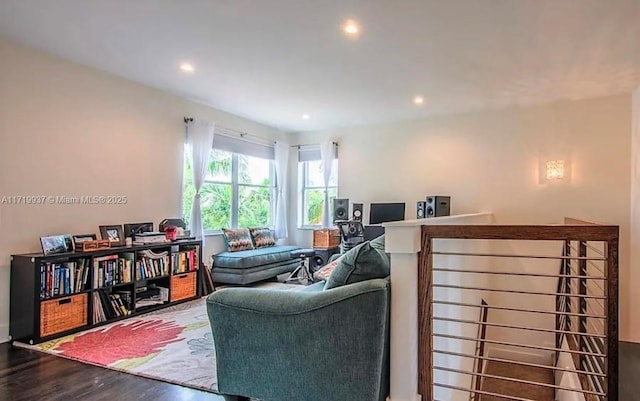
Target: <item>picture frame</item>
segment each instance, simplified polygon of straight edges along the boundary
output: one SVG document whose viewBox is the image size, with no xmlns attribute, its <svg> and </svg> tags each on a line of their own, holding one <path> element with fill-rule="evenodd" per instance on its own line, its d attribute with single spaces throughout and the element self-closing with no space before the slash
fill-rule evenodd
<svg viewBox="0 0 640 401">
<path fill-rule="evenodd" d="M 109 240 L 112 246 L 125 246 L 125 238 L 123 229 L 122 225 L 102 225 L 98 227 L 100 228 L 101 239 L 105 240 Z"/>
<path fill-rule="evenodd" d="M 97 238 L 96 234 L 78 234 L 72 236 L 75 251 L 82 251 L 83 247 L 82 243 L 88 241 L 93 241 L 97 240 Z"/>
<path fill-rule="evenodd" d="M 57 254 L 68 253 L 73 252 L 73 241 L 71 235 L 65 234 L 59 234 L 50 236 L 40 237 L 40 240 L 43 253 L 46 257 L 48 255 Z"/>
</svg>

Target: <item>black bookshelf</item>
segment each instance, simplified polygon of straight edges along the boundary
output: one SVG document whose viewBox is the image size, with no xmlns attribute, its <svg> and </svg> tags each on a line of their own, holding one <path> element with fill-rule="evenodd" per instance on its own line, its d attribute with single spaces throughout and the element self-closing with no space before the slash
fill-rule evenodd
<svg viewBox="0 0 640 401">
<path fill-rule="evenodd" d="M 197 239 L 164 243 L 127 246 L 89 252 L 73 252 L 46 256 L 41 253 L 11 255 L 10 304 L 10 340 L 35 344 L 90 328 L 99 326 L 198 298 L 204 294 L 202 270 L 202 242 Z M 162 291 L 167 300 L 161 304 L 148 305 L 136 308 L 140 294 L 154 293 L 159 286 L 167 289 Z M 101 305 L 106 319 L 95 323 L 94 305 L 96 295 L 100 297 L 99 291 L 103 292 Z M 156 264 L 139 265 L 147 251 L 152 255 L 161 255 L 167 259 Z M 131 265 L 130 280 L 121 282 L 122 272 L 126 267 L 126 257 L 107 259 L 115 255 L 127 255 Z M 105 263 L 101 271 L 103 278 L 102 285 L 97 285 L 98 264 L 93 264 L 96 259 L 114 260 L 111 264 Z M 139 275 L 139 269 L 147 269 L 145 273 L 158 273 L 152 277 Z M 122 296 L 130 291 L 130 304 L 128 308 Z M 86 275 L 80 268 L 81 260 L 85 261 L 82 265 L 87 271 Z M 109 285 L 104 283 L 104 278 L 113 278 Z M 117 295 L 112 298 L 107 295 Z"/>
</svg>

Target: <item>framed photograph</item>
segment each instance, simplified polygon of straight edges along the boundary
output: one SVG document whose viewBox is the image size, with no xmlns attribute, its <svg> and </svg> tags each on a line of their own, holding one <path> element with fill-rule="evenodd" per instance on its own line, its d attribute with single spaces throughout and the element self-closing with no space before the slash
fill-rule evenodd
<svg viewBox="0 0 640 401">
<path fill-rule="evenodd" d="M 122 225 L 106 225 L 104 226 L 99 226 L 100 231 L 101 235 L 101 239 L 105 240 L 109 240 L 112 246 L 125 246 L 125 238 Z"/>
<path fill-rule="evenodd" d="M 48 255 L 64 253 L 73 252 L 73 241 L 71 235 L 52 235 L 54 236 L 41 237 L 40 240 L 43 252 L 44 255 Z"/>
<path fill-rule="evenodd" d="M 86 241 L 93 241 L 97 240 L 97 238 L 96 234 L 80 234 L 78 235 L 74 235 L 72 236 L 73 240 L 74 248 L 77 252 L 78 250 L 82 251 L 83 248 L 82 243 Z"/>
</svg>

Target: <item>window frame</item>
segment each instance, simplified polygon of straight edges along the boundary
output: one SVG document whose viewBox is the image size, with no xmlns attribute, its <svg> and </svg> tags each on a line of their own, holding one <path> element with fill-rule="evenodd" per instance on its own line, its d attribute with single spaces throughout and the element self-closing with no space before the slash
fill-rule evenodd
<svg viewBox="0 0 640 401">
<path fill-rule="evenodd" d="M 215 150 L 231 154 L 231 181 L 226 181 L 214 180 L 207 177 L 203 180 L 203 184 L 227 185 L 231 185 L 231 219 L 229 228 L 234 229 L 238 228 L 239 212 L 239 201 L 240 187 L 253 188 L 267 188 L 269 191 L 270 200 L 269 221 L 266 226 L 274 230 L 274 220 L 276 208 L 276 200 L 277 188 L 275 180 L 275 161 L 272 159 L 268 159 L 237 152 L 230 151 L 223 149 L 212 147 L 211 152 Z M 239 176 L 239 156 L 252 157 L 269 161 L 269 181 L 271 185 L 267 186 L 255 184 L 246 184 L 240 183 Z M 223 233 L 222 229 L 208 229 L 204 227 L 203 235 L 219 235 Z M 186 149 L 188 149 L 185 144 L 185 158 L 188 157 Z M 186 183 L 185 181 L 182 186 L 183 194 Z M 193 181 L 193 177 L 189 177 L 188 180 Z M 184 176 L 184 163 L 183 165 L 183 178 Z M 184 204 L 182 208 L 184 214 Z"/>
<path fill-rule="evenodd" d="M 321 190 L 324 194 L 325 188 L 324 186 L 307 186 L 308 179 L 309 163 L 317 160 L 307 160 L 305 161 L 299 161 L 299 186 L 298 219 L 298 223 L 297 225 L 299 229 L 316 229 L 322 227 L 322 223 L 318 224 L 306 224 L 308 210 L 306 202 L 307 199 L 306 194 L 308 190 Z M 338 190 L 339 186 L 338 179 L 339 164 L 337 158 L 333 159 L 335 164 L 332 168 L 332 174 L 335 174 L 335 179 L 336 185 L 331 185 L 326 187 L 327 190 L 335 189 L 336 198 L 338 195 Z M 329 211 L 329 221 L 333 222 L 333 209 L 330 204 Z M 324 199 L 330 201 L 331 197 L 327 197 Z"/>
</svg>

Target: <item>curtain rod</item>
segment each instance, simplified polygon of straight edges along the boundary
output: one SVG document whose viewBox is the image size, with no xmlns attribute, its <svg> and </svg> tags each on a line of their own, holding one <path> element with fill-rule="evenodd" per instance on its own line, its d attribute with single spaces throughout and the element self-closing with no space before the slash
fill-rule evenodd
<svg viewBox="0 0 640 401">
<path fill-rule="evenodd" d="M 319 146 L 319 143 L 315 143 L 311 144 L 303 144 L 291 145 L 291 147 L 294 147 L 300 149 L 301 147 L 312 146 Z M 339 146 L 338 142 L 334 141 L 332 141 L 332 145 L 333 144 L 337 147 Z"/>
<path fill-rule="evenodd" d="M 243 139 L 248 140 L 249 137 L 254 139 L 252 142 L 260 144 L 268 143 L 275 144 L 276 141 L 265 138 L 258 136 L 252 135 L 245 132 L 225 127 L 217 125 L 215 125 L 215 133 L 225 136 L 231 136 L 230 133 L 235 134 L 239 136 Z M 187 124 L 194 121 L 194 117 L 184 117 L 184 123 Z M 219 132 L 221 131 L 227 131 L 225 132 Z M 261 141 L 262 143 L 257 142 Z"/>
</svg>

